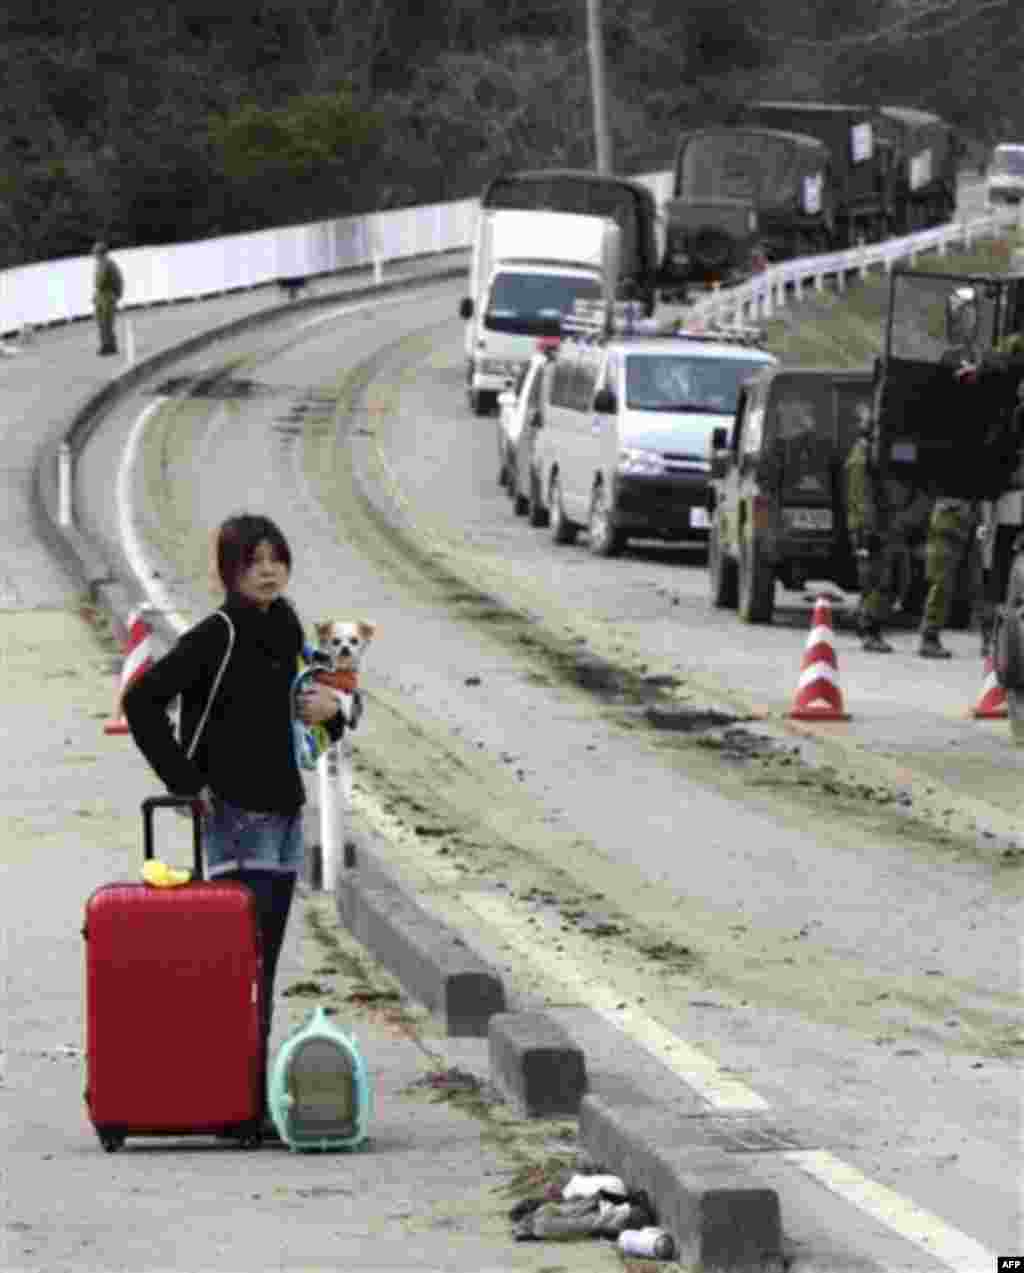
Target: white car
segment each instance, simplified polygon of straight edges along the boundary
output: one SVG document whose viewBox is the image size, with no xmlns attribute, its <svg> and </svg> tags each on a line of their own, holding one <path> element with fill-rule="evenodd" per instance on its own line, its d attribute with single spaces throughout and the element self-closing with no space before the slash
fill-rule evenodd
<svg viewBox="0 0 1024 1273">
<path fill-rule="evenodd" d="M 742 333 L 679 332 L 670 323 L 666 328 L 562 340 L 550 374 L 543 378 L 536 489 L 555 543 L 569 544 L 586 527 L 591 552 L 608 557 L 621 551 L 629 538 L 708 541 L 709 445 L 714 429 L 732 425 L 740 387 L 746 378 L 777 359 Z"/>
<path fill-rule="evenodd" d="M 551 359 L 554 346 L 544 346 L 532 356 L 516 389 L 507 390 L 500 395 L 497 434 L 499 465 L 499 482 L 513 500 L 516 515 L 525 515 L 530 509 L 531 478 L 534 472 L 537 433 L 541 426 L 540 404 L 543 374 Z"/>
<path fill-rule="evenodd" d="M 1002 144 L 995 147 L 987 174 L 987 199 L 989 204 L 1004 203 L 1018 204 L 1024 197 L 1024 144 Z"/>
</svg>

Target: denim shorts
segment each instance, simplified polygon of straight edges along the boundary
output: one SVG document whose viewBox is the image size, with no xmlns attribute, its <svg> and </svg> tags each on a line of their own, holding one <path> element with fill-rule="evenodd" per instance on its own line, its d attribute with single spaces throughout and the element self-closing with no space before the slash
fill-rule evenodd
<svg viewBox="0 0 1024 1273">
<path fill-rule="evenodd" d="M 203 820 L 203 843 L 207 877 L 211 878 L 240 869 L 285 873 L 301 871 L 304 861 L 303 819 L 300 812 L 291 815 L 243 810 L 214 796 L 212 816 Z"/>
</svg>

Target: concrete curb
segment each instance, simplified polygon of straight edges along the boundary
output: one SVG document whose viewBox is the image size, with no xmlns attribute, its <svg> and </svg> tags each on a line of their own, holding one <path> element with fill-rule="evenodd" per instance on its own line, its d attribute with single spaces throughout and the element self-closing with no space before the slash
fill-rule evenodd
<svg viewBox="0 0 1024 1273">
<path fill-rule="evenodd" d="M 542 1012 L 520 1012 L 516 1013 L 498 1013 L 491 1017 L 488 1030 L 490 1078 L 503 1095 L 527 1117 L 577 1116 L 588 1083 L 584 1052 L 551 1016 Z"/>
<path fill-rule="evenodd" d="M 580 1138 L 593 1158 L 608 1165 L 634 1189 L 647 1191 L 661 1225 L 676 1238 L 682 1263 L 709 1273 L 713 1270 L 762 1270 L 782 1257 L 781 1207 L 776 1190 L 763 1186 L 735 1155 L 707 1145 L 681 1143 L 675 1125 L 666 1126 L 667 1103 L 650 1100 L 637 1090 L 635 1104 L 623 1093 L 617 1103 L 591 1092 L 582 1099 L 579 1117 Z"/>
<path fill-rule="evenodd" d="M 505 989 L 499 975 L 442 922 L 424 911 L 371 850 L 351 843 L 345 847 L 349 865 L 340 873 L 336 894 L 337 913 L 342 924 L 399 980 L 408 993 L 444 1022 L 449 1036 L 487 1037 L 491 1017 L 506 1010 Z"/>
</svg>

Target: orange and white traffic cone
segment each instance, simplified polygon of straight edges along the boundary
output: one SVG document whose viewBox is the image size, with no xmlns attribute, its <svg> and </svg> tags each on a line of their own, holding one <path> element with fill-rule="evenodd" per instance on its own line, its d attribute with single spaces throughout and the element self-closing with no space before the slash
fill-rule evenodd
<svg viewBox="0 0 1024 1273">
<path fill-rule="evenodd" d="M 1004 719 L 1008 717 L 1008 707 L 1006 691 L 998 682 L 995 672 L 993 657 L 985 655 L 984 660 L 984 677 L 980 696 L 972 711 L 972 716 L 976 719 Z"/>
<path fill-rule="evenodd" d="M 123 647 L 124 658 L 117 699 L 117 714 L 104 724 L 104 734 L 117 735 L 130 733 L 129 725 L 123 714 L 122 701 L 124 693 L 130 684 L 146 671 L 153 663 L 152 629 L 143 617 L 141 609 L 133 612 L 128 621 L 127 634 Z"/>
<path fill-rule="evenodd" d="M 818 596 L 815 602 L 810 632 L 806 643 L 792 709 L 787 714 L 790 719 L 819 721 L 851 719 L 845 710 L 838 675 L 838 666 L 834 643 L 831 604 L 826 597 Z"/>
</svg>

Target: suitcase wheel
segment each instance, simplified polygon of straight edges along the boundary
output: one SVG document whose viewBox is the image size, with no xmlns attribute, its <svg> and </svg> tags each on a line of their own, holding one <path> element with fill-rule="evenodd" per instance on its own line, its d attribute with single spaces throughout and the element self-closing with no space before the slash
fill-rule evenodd
<svg viewBox="0 0 1024 1273">
<path fill-rule="evenodd" d="M 260 1147 L 263 1139 L 261 1130 L 244 1133 L 239 1139 L 239 1147 L 246 1150 L 256 1149 Z"/>
<path fill-rule="evenodd" d="M 125 1143 L 125 1135 L 118 1131 L 110 1129 L 103 1129 L 98 1131 L 99 1139 L 104 1150 L 109 1153 L 117 1152 Z"/>
</svg>

